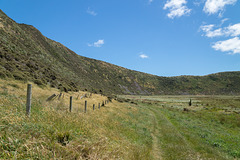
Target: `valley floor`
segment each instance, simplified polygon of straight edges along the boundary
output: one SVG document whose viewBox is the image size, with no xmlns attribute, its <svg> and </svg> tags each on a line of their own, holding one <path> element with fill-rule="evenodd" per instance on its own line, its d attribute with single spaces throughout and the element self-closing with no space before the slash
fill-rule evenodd
<svg viewBox="0 0 240 160">
<path fill-rule="evenodd" d="M 153 146 L 157 146 L 157 149 L 153 150 L 154 159 L 223 159 L 240 159 L 240 96 L 145 96 L 119 96 L 122 98 L 133 101 L 141 102 L 140 106 L 142 106 L 147 114 L 153 118 L 153 140 L 156 138 L 153 142 Z M 190 97 L 192 102 L 192 106 L 189 106 Z"/>
<path fill-rule="evenodd" d="M 98 109 L 98 105 L 108 98 L 97 94 L 90 95 L 86 92 L 75 92 L 65 93 L 63 98 L 56 98 L 50 102 L 45 100 L 53 94 L 59 94 L 58 90 L 45 86 L 40 87 L 33 84 L 32 107 L 30 118 L 25 115 L 26 105 L 26 89 L 27 83 L 17 81 L 5 80 L 0 80 L 0 159 L 128 159 L 144 160 L 151 159 L 161 159 L 165 160 L 186 159 L 240 159 L 240 96 L 118 96 L 118 101 L 114 100 Z M 69 113 L 69 97 L 73 95 L 73 111 Z M 87 99 L 88 104 L 87 113 L 84 113 L 84 104 Z M 189 106 L 190 97 L 193 105 Z M 93 110 L 93 104 L 95 104 L 95 110 Z M 87 98 L 82 96 L 88 94 Z"/>
</svg>

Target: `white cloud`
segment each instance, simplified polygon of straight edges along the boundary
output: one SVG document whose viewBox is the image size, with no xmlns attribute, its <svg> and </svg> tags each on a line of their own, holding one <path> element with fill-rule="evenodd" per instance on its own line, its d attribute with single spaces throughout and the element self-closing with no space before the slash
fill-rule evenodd
<svg viewBox="0 0 240 160">
<path fill-rule="evenodd" d="M 229 52 L 229 54 L 238 54 L 236 53 L 240 54 L 240 39 L 238 37 L 234 37 L 234 38 L 223 41 L 220 41 L 216 42 L 213 46 L 212 44 L 212 48 L 216 49 L 214 50 L 219 50 L 223 52 Z"/>
<path fill-rule="evenodd" d="M 212 37 L 223 36 L 224 34 L 222 30 L 222 28 L 221 28 L 214 30 L 212 29 L 216 26 L 212 24 L 209 25 L 204 25 L 200 26 L 200 28 L 204 33 L 205 31 L 205 36 L 212 38 Z"/>
<path fill-rule="evenodd" d="M 226 19 L 222 19 L 221 22 L 220 26 L 222 26 L 225 22 L 229 20 L 229 18 L 224 18 Z"/>
<path fill-rule="evenodd" d="M 236 0 L 207 0 L 204 7 L 203 11 L 208 14 L 214 14 L 220 12 L 218 11 L 223 11 L 225 6 L 227 5 L 231 5 L 236 3 L 238 1 Z M 221 16 L 221 13 L 220 14 Z"/>
<path fill-rule="evenodd" d="M 102 47 L 103 43 L 104 45 L 104 40 L 97 40 L 99 41 L 92 43 L 94 44 L 88 44 L 89 47 L 93 47 L 91 46 L 96 47 Z"/>
<path fill-rule="evenodd" d="M 215 25 L 212 24 L 208 25 L 204 25 L 200 26 L 200 28 L 204 33 L 205 31 L 205 36 L 212 38 L 214 37 L 225 36 L 233 36 L 231 37 L 239 36 L 240 34 L 240 23 L 236 23 L 238 24 L 230 25 L 228 27 L 220 28 L 214 30 L 215 26 Z"/>
<path fill-rule="evenodd" d="M 211 25 L 204 25 L 200 26 L 200 29 L 205 32 L 213 31 L 211 30 L 216 26 L 213 24 L 209 24 Z"/>
<path fill-rule="evenodd" d="M 165 4 L 163 9 L 165 10 L 168 9 L 170 10 L 170 13 L 167 14 L 168 17 L 172 19 L 176 17 L 180 17 L 184 15 L 188 15 L 191 11 L 191 9 L 190 9 L 186 6 L 187 2 L 186 0 L 168 0 L 166 4 Z"/>
<path fill-rule="evenodd" d="M 204 0 L 196 0 L 192 2 L 194 3 L 193 4 L 198 7 L 204 3 L 206 1 Z"/>
<path fill-rule="evenodd" d="M 240 34 L 240 23 L 230 26 L 227 27 L 226 31 L 225 31 L 227 35 L 234 36 L 239 36 Z"/>
<path fill-rule="evenodd" d="M 150 5 L 153 1 L 154 0 L 148 0 L 148 1 Z"/>
<path fill-rule="evenodd" d="M 149 58 L 150 57 L 145 54 L 142 53 L 138 56 L 143 59 Z"/>
<path fill-rule="evenodd" d="M 97 13 L 89 8 L 88 7 L 87 13 L 93 16 L 96 16 L 97 14 Z"/>
</svg>

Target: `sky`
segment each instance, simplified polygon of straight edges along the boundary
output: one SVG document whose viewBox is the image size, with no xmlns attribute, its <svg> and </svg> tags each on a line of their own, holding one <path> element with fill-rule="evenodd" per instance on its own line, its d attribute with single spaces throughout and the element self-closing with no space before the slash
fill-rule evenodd
<svg viewBox="0 0 240 160">
<path fill-rule="evenodd" d="M 161 76 L 200 75 L 205 75 L 218 72 L 233 71 L 240 71 L 240 0 L 66 0 L 43 0 L 39 1 L 27 0 L 0 0 L 0 9 L 4 11 L 9 17 L 19 23 L 23 23 L 32 25 L 42 32 L 42 34 L 49 38 L 61 43 L 75 52 L 79 55 L 104 61 L 130 69 Z"/>
</svg>

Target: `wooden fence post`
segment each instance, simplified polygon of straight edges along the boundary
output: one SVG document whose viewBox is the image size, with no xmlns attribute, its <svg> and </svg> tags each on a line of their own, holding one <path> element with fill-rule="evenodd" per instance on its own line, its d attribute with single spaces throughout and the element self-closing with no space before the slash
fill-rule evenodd
<svg viewBox="0 0 240 160">
<path fill-rule="evenodd" d="M 93 111 L 95 108 L 95 104 L 93 104 Z"/>
<path fill-rule="evenodd" d="M 58 99 L 59 101 L 62 95 L 62 93 L 60 93 Z"/>
<path fill-rule="evenodd" d="M 56 96 L 52 98 L 52 100 L 56 99 L 59 95 L 58 93 Z"/>
<path fill-rule="evenodd" d="M 87 111 L 87 101 L 85 101 L 85 114 Z"/>
<path fill-rule="evenodd" d="M 54 97 L 58 96 L 55 94 L 53 94 L 53 95 L 49 97 L 46 101 L 50 101 L 54 99 Z"/>
<path fill-rule="evenodd" d="M 30 117 L 31 105 L 32 90 L 32 86 L 33 85 L 29 84 L 27 86 L 27 97 L 26 110 L 26 114 L 29 118 Z"/>
<path fill-rule="evenodd" d="M 102 106 L 104 106 L 104 100 L 102 103 Z"/>
<path fill-rule="evenodd" d="M 70 102 L 69 111 L 72 112 L 72 96 L 70 96 Z"/>
</svg>

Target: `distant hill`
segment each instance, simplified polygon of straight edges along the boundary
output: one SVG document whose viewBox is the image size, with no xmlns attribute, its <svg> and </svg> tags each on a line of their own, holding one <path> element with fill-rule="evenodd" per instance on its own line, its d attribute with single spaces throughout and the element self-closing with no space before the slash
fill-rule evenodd
<svg viewBox="0 0 240 160">
<path fill-rule="evenodd" d="M 146 95 L 151 94 L 240 94 L 240 72 L 229 72 L 213 74 L 205 76 L 190 76 L 168 77 L 161 77 L 131 70 L 108 63 L 101 61 L 80 56 L 61 44 L 45 37 L 35 28 L 29 25 L 16 23 L 0 10 L 0 78 L 10 78 L 25 81 L 32 81 L 37 84 L 42 85 L 50 85 L 53 87 L 58 88 L 64 91 L 69 91 L 86 90 L 93 92 L 107 94 L 142 94 Z"/>
</svg>

